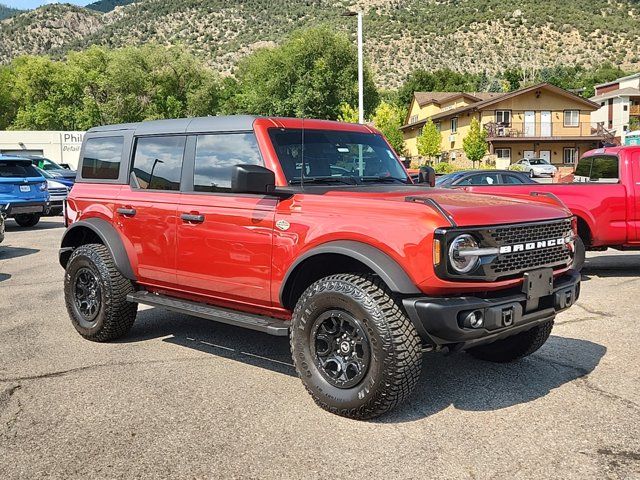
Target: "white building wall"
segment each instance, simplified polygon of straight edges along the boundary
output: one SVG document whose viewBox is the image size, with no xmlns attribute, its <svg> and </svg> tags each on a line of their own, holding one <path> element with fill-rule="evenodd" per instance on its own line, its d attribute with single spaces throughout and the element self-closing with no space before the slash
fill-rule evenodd
<svg viewBox="0 0 640 480">
<path fill-rule="evenodd" d="M 80 131 L 0 131 L 0 153 L 9 153 L 16 154 L 22 152 L 30 154 L 40 154 L 52 160 L 57 163 L 66 163 L 73 169 L 77 168 L 80 150 L 84 132 Z"/>
</svg>

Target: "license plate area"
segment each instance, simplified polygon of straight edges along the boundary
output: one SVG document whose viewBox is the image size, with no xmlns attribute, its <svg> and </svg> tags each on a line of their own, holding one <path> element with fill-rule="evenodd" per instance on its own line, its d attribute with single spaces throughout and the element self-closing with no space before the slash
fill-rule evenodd
<svg viewBox="0 0 640 480">
<path fill-rule="evenodd" d="M 31 189 L 29 185 L 20 185 L 20 192 L 26 193 L 31 191 Z"/>
<path fill-rule="evenodd" d="M 553 293 L 553 268 L 543 268 L 541 269 L 533 270 L 525 273 L 522 291 L 526 296 L 528 301 L 529 300 L 550 295 Z"/>
<path fill-rule="evenodd" d="M 19 206 L 11 208 L 11 214 L 18 214 L 35 213 L 39 213 L 43 212 L 43 207 L 41 206 Z"/>
</svg>

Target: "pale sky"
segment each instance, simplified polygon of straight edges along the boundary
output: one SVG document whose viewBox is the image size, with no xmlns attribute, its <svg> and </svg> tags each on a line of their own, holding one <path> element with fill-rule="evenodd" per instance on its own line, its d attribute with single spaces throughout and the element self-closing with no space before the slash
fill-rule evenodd
<svg viewBox="0 0 640 480">
<path fill-rule="evenodd" d="M 48 0 L 0 0 L 0 4 L 3 4 L 10 7 L 22 9 L 30 9 L 35 8 L 42 5 L 52 3 L 71 3 L 77 5 L 86 5 L 96 0 L 67 0 L 60 2 Z"/>
</svg>

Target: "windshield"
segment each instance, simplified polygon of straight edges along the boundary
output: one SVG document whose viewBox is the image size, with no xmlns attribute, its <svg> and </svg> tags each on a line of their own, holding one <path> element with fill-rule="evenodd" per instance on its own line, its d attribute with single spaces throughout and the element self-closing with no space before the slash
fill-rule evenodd
<svg viewBox="0 0 640 480">
<path fill-rule="evenodd" d="M 26 162 L 20 161 L 22 162 L 0 161 L 0 178 L 12 178 L 35 177 L 41 177 L 40 173 L 31 165 Z"/>
<path fill-rule="evenodd" d="M 51 179 L 56 178 L 44 170 L 41 169 L 37 167 L 35 167 L 39 174 L 43 176 L 43 177 L 47 179 Z"/>
<path fill-rule="evenodd" d="M 529 159 L 529 163 L 532 165 L 549 165 L 549 162 L 544 159 Z"/>
<path fill-rule="evenodd" d="M 63 170 L 63 168 L 52 161 L 48 159 L 44 158 L 33 159 L 34 164 L 39 168 L 46 171 L 59 170 Z"/>
<path fill-rule="evenodd" d="M 304 152 L 302 148 L 302 129 L 270 129 L 269 134 L 285 175 L 290 185 L 298 182 L 359 184 L 372 183 L 412 183 L 394 153 L 380 135 L 368 133 L 322 130 L 304 130 Z M 304 160 L 304 172 L 302 166 Z"/>
</svg>

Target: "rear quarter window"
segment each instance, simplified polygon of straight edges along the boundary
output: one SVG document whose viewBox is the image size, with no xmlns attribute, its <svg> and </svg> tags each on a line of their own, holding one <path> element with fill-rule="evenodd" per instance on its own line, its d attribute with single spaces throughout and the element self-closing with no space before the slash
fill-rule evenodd
<svg viewBox="0 0 640 480">
<path fill-rule="evenodd" d="M 124 143 L 124 138 L 120 136 L 110 136 L 112 137 L 94 138 L 90 138 L 85 142 L 81 173 L 82 179 L 92 179 L 113 180 L 118 179 L 119 175 Z"/>
</svg>

